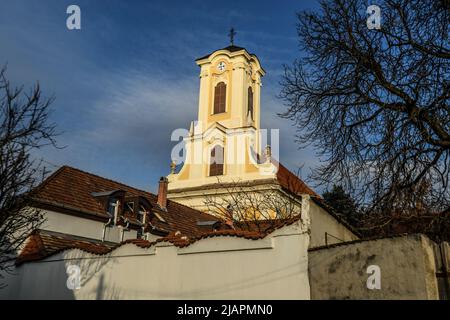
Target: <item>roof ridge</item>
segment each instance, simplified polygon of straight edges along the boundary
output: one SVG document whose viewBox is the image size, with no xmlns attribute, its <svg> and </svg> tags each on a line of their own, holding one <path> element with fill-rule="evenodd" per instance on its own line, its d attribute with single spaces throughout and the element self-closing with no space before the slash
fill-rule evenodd
<svg viewBox="0 0 450 320">
<path fill-rule="evenodd" d="M 156 197 L 156 194 L 153 193 L 145 190 L 139 189 L 135 187 L 129 185 L 119 181 L 104 177 L 94 173 L 86 171 L 81 169 L 66 165 L 63 165 L 60 169 L 66 167 L 64 168 L 70 169 L 86 174 L 102 179 L 121 185 L 134 190 L 140 192 L 146 193 Z"/>
</svg>

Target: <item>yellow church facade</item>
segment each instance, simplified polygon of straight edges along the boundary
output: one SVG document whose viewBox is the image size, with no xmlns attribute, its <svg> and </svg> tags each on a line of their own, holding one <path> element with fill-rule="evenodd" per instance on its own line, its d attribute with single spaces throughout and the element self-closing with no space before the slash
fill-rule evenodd
<svg viewBox="0 0 450 320">
<path fill-rule="evenodd" d="M 260 138 L 260 105 L 261 79 L 265 73 L 257 57 L 247 52 L 244 48 L 230 46 L 215 52 L 196 61 L 200 68 L 200 86 L 198 116 L 198 121 L 192 122 L 189 134 L 185 139 L 186 147 L 186 153 L 184 165 L 178 173 L 173 173 L 168 176 L 169 182 L 169 196 L 176 197 L 173 190 L 192 188 L 217 183 L 218 178 L 222 182 L 246 181 L 260 179 L 274 178 L 276 173 L 276 166 L 272 163 L 260 163 L 258 157 L 261 153 Z"/>
</svg>

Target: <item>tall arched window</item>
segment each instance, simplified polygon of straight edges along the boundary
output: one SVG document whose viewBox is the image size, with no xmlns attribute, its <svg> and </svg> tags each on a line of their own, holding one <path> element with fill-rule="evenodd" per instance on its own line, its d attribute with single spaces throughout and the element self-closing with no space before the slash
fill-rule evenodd
<svg viewBox="0 0 450 320">
<path fill-rule="evenodd" d="M 248 90 L 248 113 L 250 113 L 252 119 L 254 118 L 253 115 L 253 92 L 251 87 L 249 87 Z"/>
<path fill-rule="evenodd" d="M 209 176 L 214 176 L 223 175 L 224 155 L 224 149 L 221 145 L 217 145 L 211 150 L 210 169 Z"/>
<path fill-rule="evenodd" d="M 225 112 L 226 100 L 226 84 L 223 82 L 221 82 L 216 85 L 215 89 L 214 100 L 214 114 L 221 113 Z"/>
</svg>

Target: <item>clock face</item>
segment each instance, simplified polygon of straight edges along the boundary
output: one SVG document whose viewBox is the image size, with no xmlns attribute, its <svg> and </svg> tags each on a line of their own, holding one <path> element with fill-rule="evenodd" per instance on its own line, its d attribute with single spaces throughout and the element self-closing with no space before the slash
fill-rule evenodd
<svg viewBox="0 0 450 320">
<path fill-rule="evenodd" d="M 226 66 L 225 62 L 221 61 L 223 62 L 221 62 L 217 65 L 217 69 L 221 72 L 223 72 L 225 70 Z"/>
</svg>

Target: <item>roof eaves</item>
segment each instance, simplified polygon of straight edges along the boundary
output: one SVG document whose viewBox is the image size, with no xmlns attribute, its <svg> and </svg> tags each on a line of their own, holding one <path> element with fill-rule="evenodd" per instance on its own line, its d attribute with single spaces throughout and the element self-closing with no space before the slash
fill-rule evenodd
<svg viewBox="0 0 450 320">
<path fill-rule="evenodd" d="M 40 208 L 42 204 L 43 205 L 47 205 L 53 207 L 67 210 L 72 212 L 76 214 L 80 214 L 84 215 L 88 218 L 92 217 L 96 217 L 102 219 L 102 220 L 110 218 L 110 217 L 105 211 L 105 215 L 100 214 L 97 212 L 80 209 L 79 208 L 64 204 L 53 201 L 41 199 L 39 198 L 32 198 L 32 205 L 37 207 Z"/>
</svg>

